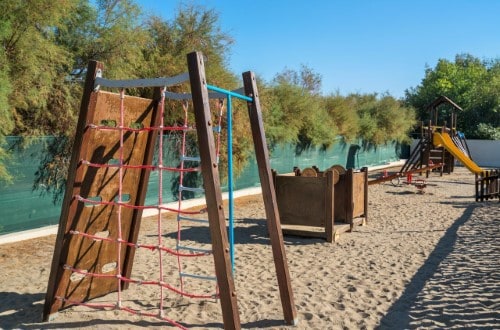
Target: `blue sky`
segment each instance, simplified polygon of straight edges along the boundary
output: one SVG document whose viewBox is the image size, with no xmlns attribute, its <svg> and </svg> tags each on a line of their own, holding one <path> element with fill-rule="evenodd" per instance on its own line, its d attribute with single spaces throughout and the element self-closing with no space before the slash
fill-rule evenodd
<svg viewBox="0 0 500 330">
<path fill-rule="evenodd" d="M 204 0 L 192 1 L 164 0 L 136 0 L 146 13 L 153 13 L 171 21 L 182 3 L 196 4 L 217 11 L 221 30 L 232 36 L 235 41 L 229 57 L 229 67 L 237 74 L 250 70 L 269 81 L 285 68 L 299 70 L 303 63 L 322 76 L 322 90 L 324 94 L 339 92 L 344 95 L 352 92 L 365 93 L 389 93 L 396 97 L 403 97 L 405 89 L 417 86 L 424 76 L 426 66 L 434 67 L 439 58 L 444 58 L 453 61 L 457 53 L 469 53 L 481 59 L 491 59 L 500 57 L 500 0 L 325 0 L 321 1 L 271 0 Z"/>
</svg>

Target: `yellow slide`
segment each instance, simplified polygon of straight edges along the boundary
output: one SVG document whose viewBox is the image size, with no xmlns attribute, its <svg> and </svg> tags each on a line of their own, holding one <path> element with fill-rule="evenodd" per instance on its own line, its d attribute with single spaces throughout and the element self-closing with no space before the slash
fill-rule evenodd
<svg viewBox="0 0 500 330">
<path fill-rule="evenodd" d="M 479 166 L 475 163 L 465 154 L 459 149 L 455 145 L 448 133 L 441 133 L 435 132 L 433 135 L 433 143 L 435 147 L 443 147 L 447 150 L 456 158 L 468 169 L 474 174 L 478 174 L 483 171 Z"/>
</svg>

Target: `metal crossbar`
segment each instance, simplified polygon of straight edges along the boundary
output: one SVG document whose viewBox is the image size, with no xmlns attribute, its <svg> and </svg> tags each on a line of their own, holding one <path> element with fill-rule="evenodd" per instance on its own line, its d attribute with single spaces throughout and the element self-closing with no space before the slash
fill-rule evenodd
<svg viewBox="0 0 500 330">
<path fill-rule="evenodd" d="M 178 218 L 178 221 L 184 220 L 192 222 L 201 223 L 208 223 L 208 220 L 206 219 L 201 219 L 197 218 L 189 217 L 178 215 L 177 220 Z"/>
</svg>

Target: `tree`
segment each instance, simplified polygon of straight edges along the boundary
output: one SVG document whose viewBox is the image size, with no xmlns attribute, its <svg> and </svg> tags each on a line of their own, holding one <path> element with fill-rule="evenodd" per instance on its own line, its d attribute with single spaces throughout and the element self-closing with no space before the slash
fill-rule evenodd
<svg viewBox="0 0 500 330">
<path fill-rule="evenodd" d="M 441 95 L 447 96 L 460 106 L 465 112 L 457 114 L 457 128 L 462 131 L 470 138 L 493 138 L 499 134 L 500 128 L 500 59 L 482 61 L 468 54 L 461 54 L 456 56 L 454 62 L 444 59 L 440 59 L 434 68 L 426 68 L 425 75 L 420 85 L 405 91 L 405 102 L 417 109 L 420 119 L 425 121 L 429 119 L 429 114 L 426 107 Z M 441 111 L 443 115 L 439 120 L 441 124 L 445 120 L 449 120 L 446 115 L 450 110 L 444 107 Z"/>
<path fill-rule="evenodd" d="M 389 95 L 383 95 L 379 98 L 377 94 L 368 94 L 361 96 L 357 95 L 353 96 L 357 99 L 356 109 L 359 117 L 359 132 L 358 136 L 368 143 L 375 145 L 383 144 L 391 141 L 402 142 L 408 142 L 409 139 L 408 134 L 415 124 L 415 111 L 410 107 L 406 107 L 399 101 Z"/>
<path fill-rule="evenodd" d="M 230 89 L 236 86 L 236 78 L 226 67 L 227 46 L 233 41 L 220 31 L 216 23 L 218 18 L 215 12 L 192 6 L 181 8 L 172 22 L 164 21 L 157 17 L 151 17 L 144 21 L 140 21 L 141 13 L 138 7 L 131 1 L 119 1 L 103 0 L 97 2 L 97 7 L 91 7 L 87 1 L 79 1 L 78 6 L 78 13 L 65 19 L 65 24 L 56 30 L 57 43 L 72 53 L 75 77 L 66 76 L 64 86 L 60 86 L 61 91 L 72 87 L 80 90 L 73 95 L 81 95 L 80 73 L 91 58 L 105 62 L 105 76 L 109 78 L 125 79 L 176 75 L 187 71 L 186 54 L 194 50 L 201 50 L 208 59 L 206 69 L 211 84 L 220 85 Z M 65 130 L 57 132 L 57 136 L 66 135 L 67 139 L 57 139 L 50 148 L 51 152 L 40 167 L 37 173 L 36 184 L 54 190 L 57 199 L 65 185 L 60 181 L 65 179 L 63 168 L 67 168 L 76 117 L 76 113 L 71 125 L 67 125 Z M 235 164 L 237 168 L 242 168 L 248 157 L 251 145 L 246 141 L 249 135 L 240 133 L 244 125 L 234 124 L 234 133 Z M 180 102 L 166 102 L 166 123 L 172 124 L 181 120 L 183 113 Z M 127 94 L 148 97 L 152 96 L 152 89 L 127 89 Z M 177 87 L 176 91 L 189 92 L 189 84 Z M 235 110 L 234 121 L 238 122 L 239 112 Z M 223 163 L 225 156 L 225 144 L 221 154 Z M 70 98 L 61 97 L 60 103 Z M 74 104 L 79 104 L 79 98 Z"/>
<path fill-rule="evenodd" d="M 358 114 L 356 110 L 357 99 L 353 96 L 345 97 L 337 93 L 324 97 L 323 102 L 325 108 L 338 131 L 338 134 L 343 137 L 345 141 L 352 141 L 358 137 L 360 131 Z"/>
<path fill-rule="evenodd" d="M 267 111 L 263 114 L 266 125 L 266 134 L 272 144 L 288 142 L 295 143 L 297 152 L 314 145 L 326 148 L 332 145 L 337 134 L 336 127 L 323 106 L 321 97 L 318 93 L 321 83 L 321 77 L 303 65 L 300 72 L 287 69 L 277 75 L 270 86 L 261 86 L 261 97 Z"/>
<path fill-rule="evenodd" d="M 9 65 L 4 51 L 0 51 L 0 118 L 3 118 L 0 122 L 0 181 L 10 181 L 10 177 L 4 164 L 8 157 L 6 150 L 2 147 L 5 143 L 4 136 L 8 134 L 12 130 L 14 125 L 11 114 L 9 110 L 9 104 L 8 99 L 11 92 L 11 84 L 9 78 Z M 9 25 L 7 21 L 0 21 L 0 40 L 4 40 L 5 36 L 9 35 Z"/>
<path fill-rule="evenodd" d="M 54 43 L 54 32 L 61 24 L 63 16 L 75 9 L 73 1 L 59 1 L 37 0 L 25 1 L 5 0 L 0 3 L 0 42 L 2 46 L 0 53 L 0 114 L 2 118 L 0 126 L 0 141 L 6 134 L 19 134 L 28 135 L 44 133 L 46 127 L 44 117 L 57 116 L 47 106 L 54 100 L 53 96 L 61 93 L 58 86 L 63 79 L 65 68 L 69 67 L 71 62 L 68 52 L 63 48 Z M 9 177 L 5 171 L 4 162 L 6 155 L 5 150 L 0 149 L 0 179 Z M 59 117 L 57 123 L 62 122 Z"/>
</svg>

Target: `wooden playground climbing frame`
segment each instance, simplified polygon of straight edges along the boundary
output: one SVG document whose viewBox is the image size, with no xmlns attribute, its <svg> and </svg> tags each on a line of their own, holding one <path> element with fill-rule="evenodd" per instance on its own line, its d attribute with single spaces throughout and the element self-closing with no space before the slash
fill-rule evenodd
<svg viewBox="0 0 500 330">
<path fill-rule="evenodd" d="M 158 127 L 162 116 L 160 110 L 162 90 L 157 87 L 152 100 L 95 90 L 95 82 L 104 69 L 100 62 L 91 62 L 88 69 L 76 135 L 46 296 L 43 317 L 46 322 L 51 315 L 66 307 L 114 292 L 127 289 L 131 273 L 149 176 L 151 171 L 154 148 L 158 133 L 157 129 L 144 129 L 135 131 L 133 127 Z M 241 328 L 237 300 L 229 255 L 229 248 L 219 178 L 218 166 L 213 135 L 213 128 L 204 65 L 201 53 L 195 52 L 187 55 L 192 100 L 194 109 L 202 172 L 214 261 L 224 325 L 228 330 Z M 272 179 L 256 81 L 252 72 L 245 72 L 243 76 L 245 94 L 254 100 L 247 103 L 267 218 L 268 226 L 285 322 L 290 325 L 296 323 L 296 313 L 283 240 L 280 229 L 280 221 Z M 103 126 L 116 129 L 117 134 L 102 134 Z M 119 188 L 109 183 L 117 176 L 121 177 Z M 121 108 L 124 116 L 116 117 L 111 109 Z M 107 236 L 104 240 L 96 242 L 96 234 Z M 115 249 L 116 242 L 120 246 L 117 259 Z M 180 78 L 172 77 L 170 83 L 175 84 Z M 99 208 L 93 207 L 94 203 L 101 203 Z M 114 227 L 109 224 L 118 222 L 118 226 Z M 117 162 L 124 166 L 114 167 Z M 121 207 L 126 203 L 132 206 Z M 181 326 L 173 321 L 173 325 Z"/>
</svg>

